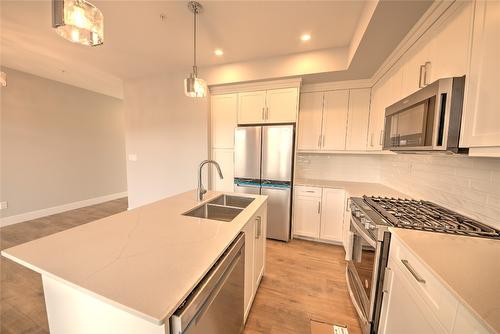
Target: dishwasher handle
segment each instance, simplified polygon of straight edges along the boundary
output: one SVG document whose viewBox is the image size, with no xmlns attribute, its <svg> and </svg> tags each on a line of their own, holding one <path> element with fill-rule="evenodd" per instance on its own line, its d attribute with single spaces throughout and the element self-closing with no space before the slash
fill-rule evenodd
<svg viewBox="0 0 500 334">
<path fill-rule="evenodd" d="M 209 298 L 212 294 L 220 285 L 226 275 L 232 268 L 234 263 L 243 252 L 245 241 L 244 234 L 241 232 L 220 258 L 217 261 L 203 279 L 174 313 L 170 320 L 172 328 L 172 333 L 182 333 L 188 326 L 193 319 L 197 316 L 199 312 L 203 310 L 206 303 L 210 302 Z"/>
</svg>

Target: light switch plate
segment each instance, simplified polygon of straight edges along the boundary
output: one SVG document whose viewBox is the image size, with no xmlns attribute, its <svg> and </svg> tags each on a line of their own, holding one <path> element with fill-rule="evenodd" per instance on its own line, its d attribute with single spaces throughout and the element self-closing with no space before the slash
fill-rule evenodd
<svg viewBox="0 0 500 334">
<path fill-rule="evenodd" d="M 0 210 L 7 209 L 8 207 L 8 202 L 6 201 L 2 201 L 4 202 L 0 202 Z"/>
</svg>

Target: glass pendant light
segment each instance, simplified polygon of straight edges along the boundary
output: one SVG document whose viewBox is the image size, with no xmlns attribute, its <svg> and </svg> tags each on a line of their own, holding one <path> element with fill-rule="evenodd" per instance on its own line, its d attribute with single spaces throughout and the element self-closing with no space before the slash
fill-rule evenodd
<svg viewBox="0 0 500 334">
<path fill-rule="evenodd" d="M 201 4 L 195 1 L 190 1 L 188 4 L 188 8 L 193 12 L 194 16 L 194 64 L 192 68 L 192 72 L 189 77 L 184 80 L 185 94 L 190 97 L 206 97 L 208 89 L 206 82 L 202 79 L 197 77 L 196 52 L 196 36 L 197 38 L 196 29 L 197 25 L 196 19 L 202 8 Z"/>
<path fill-rule="evenodd" d="M 90 3 L 84 0 L 52 0 L 53 23 L 52 25 L 60 36 L 72 42 L 90 46 L 95 46 L 103 44 L 103 14 L 99 9 Z"/>
</svg>

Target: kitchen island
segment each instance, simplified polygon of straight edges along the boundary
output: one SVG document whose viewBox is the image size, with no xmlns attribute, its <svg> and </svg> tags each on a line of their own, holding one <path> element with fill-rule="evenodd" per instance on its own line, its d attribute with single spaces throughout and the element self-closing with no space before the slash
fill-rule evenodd
<svg viewBox="0 0 500 334">
<path fill-rule="evenodd" d="M 2 255 L 41 274 L 51 333 L 170 333 L 169 319 L 179 306 L 196 287 L 241 231 L 245 231 L 245 311 L 248 312 L 264 270 L 265 240 L 267 209 L 267 196 L 243 195 L 254 199 L 232 221 L 223 221 L 186 216 L 182 214 L 202 204 L 196 200 L 196 191 L 190 191 L 68 230 L 2 251 Z M 207 192 L 204 202 L 212 201 L 223 193 Z M 260 257 L 254 260 L 253 252 Z"/>
</svg>

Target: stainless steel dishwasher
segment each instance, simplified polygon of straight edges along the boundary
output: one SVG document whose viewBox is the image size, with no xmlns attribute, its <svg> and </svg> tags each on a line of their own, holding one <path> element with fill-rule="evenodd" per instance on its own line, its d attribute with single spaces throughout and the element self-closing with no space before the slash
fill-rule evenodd
<svg viewBox="0 0 500 334">
<path fill-rule="evenodd" d="M 240 233 L 204 278 L 170 318 L 171 334 L 238 334 L 242 332 L 244 325 L 244 239 L 244 234 Z"/>
</svg>

